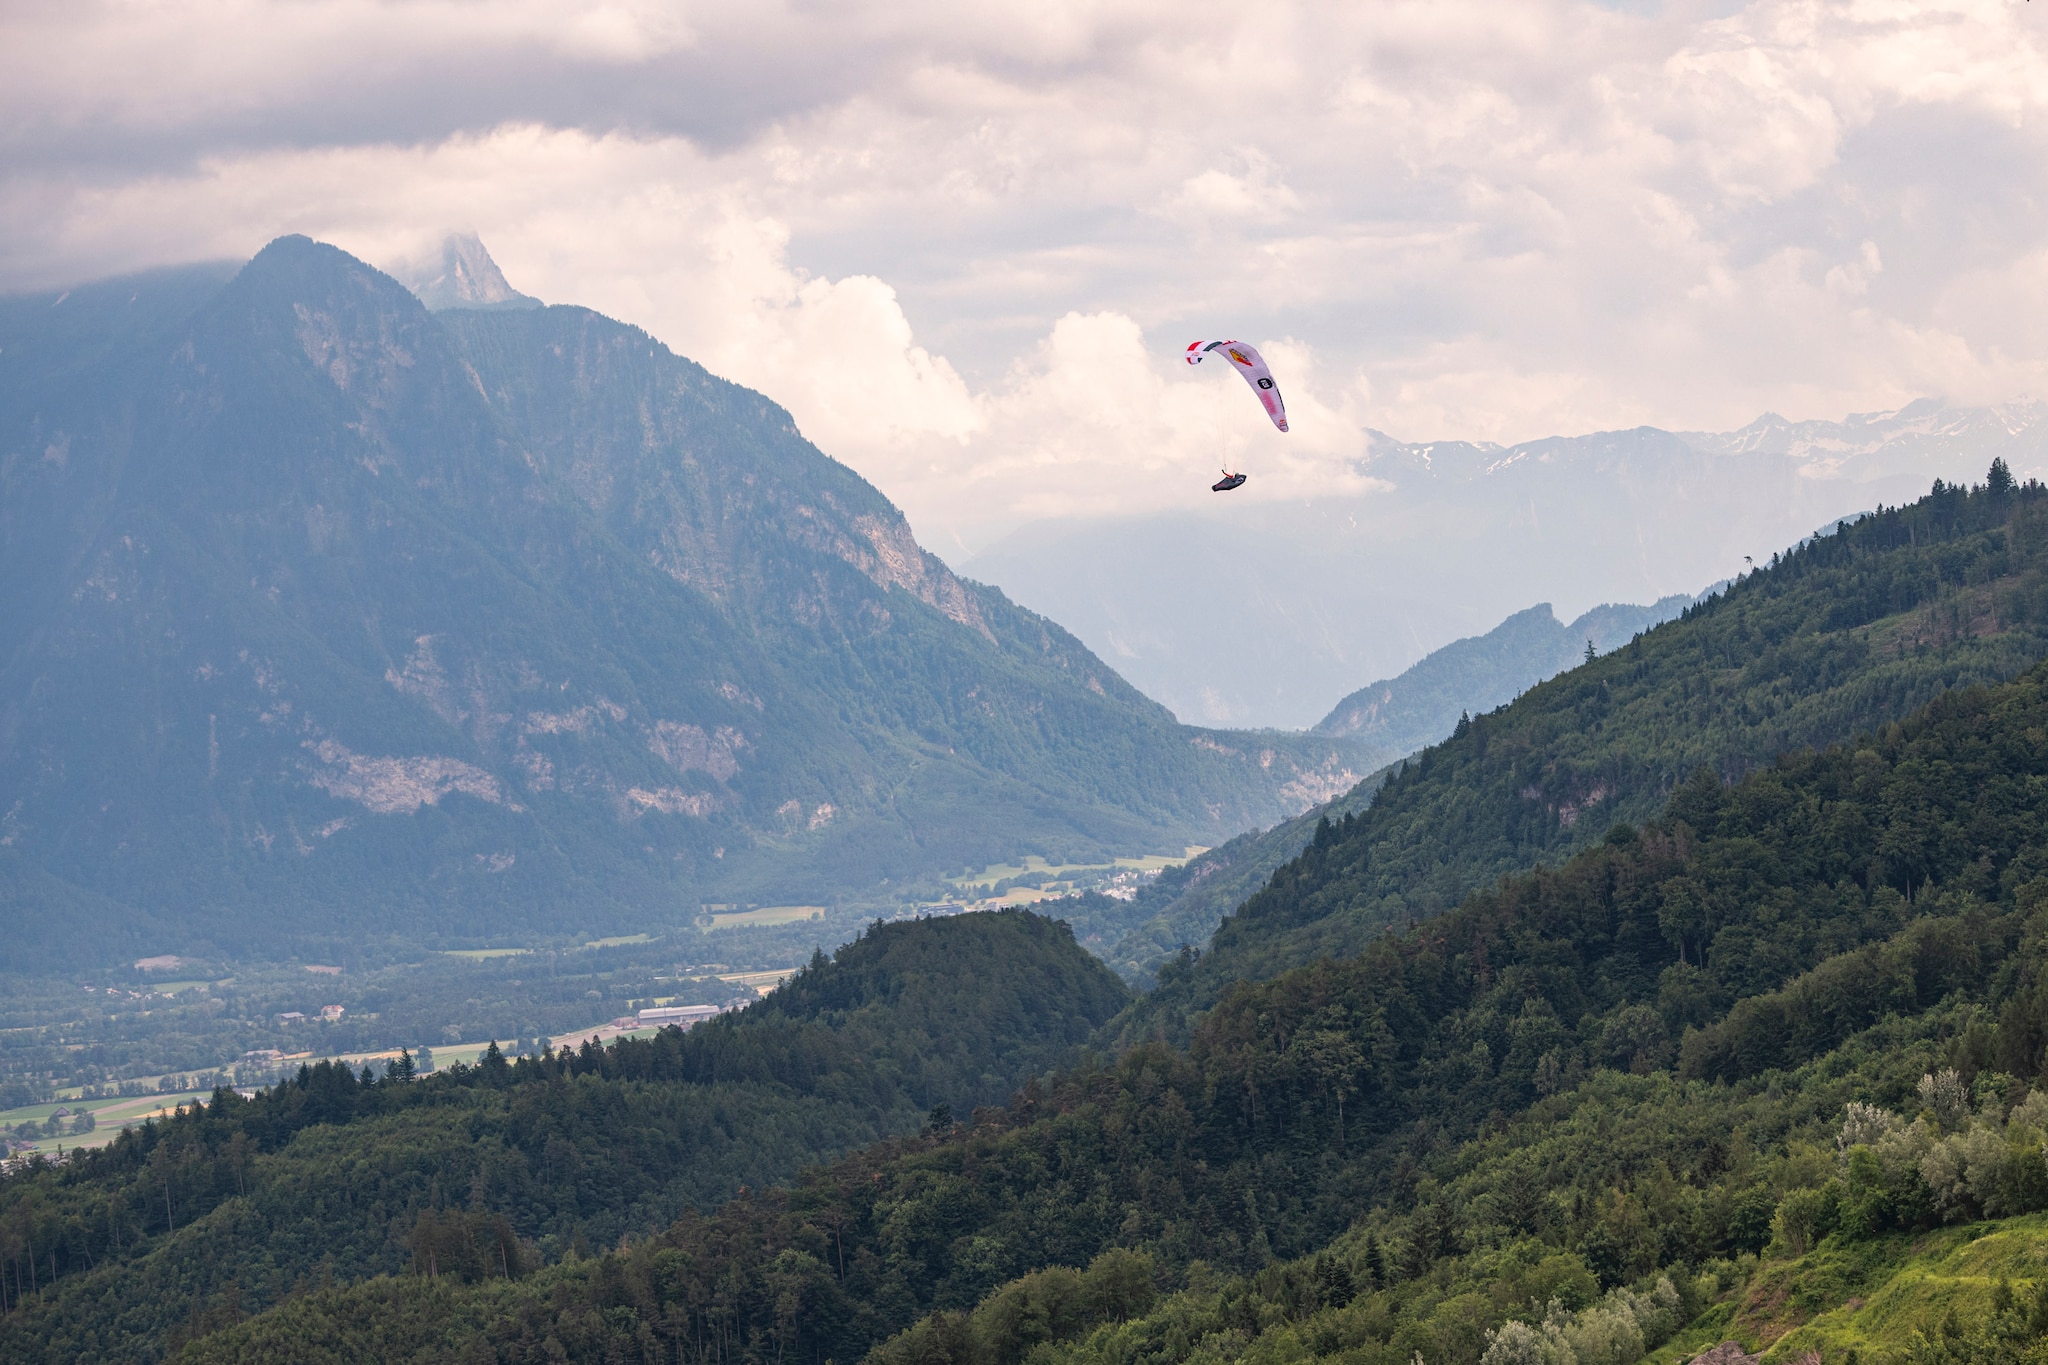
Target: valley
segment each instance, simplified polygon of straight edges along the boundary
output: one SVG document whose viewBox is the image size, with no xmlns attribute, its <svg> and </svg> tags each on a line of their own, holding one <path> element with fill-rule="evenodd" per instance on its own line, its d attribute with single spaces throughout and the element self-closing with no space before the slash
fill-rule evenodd
<svg viewBox="0 0 2048 1365">
<path fill-rule="evenodd" d="M 2048 1341 L 2048 816 L 2048 490 L 2004 466 L 1805 536 L 1708 591 L 1559 617 L 1539 604 L 1333 700 L 1312 730 L 1186 727 L 1058 626 L 926 555 L 882 495 L 804 440 L 781 410 L 587 309 L 424 307 L 392 280 L 332 248 L 285 238 L 237 273 L 193 271 L 0 307 L 0 429 L 17 454 L 64 435 L 65 459 L 0 462 L 0 556 L 31 585 L 5 616 L 5 726 L 0 1121 L 18 1150 L 0 1181 L 0 1357 L 12 1361 L 679 1361 L 690 1365 L 1679 1364 L 1714 1346 L 1734 1365 L 2005 1365 Z"/>
<path fill-rule="evenodd" d="M 0 5 L 0 1353 L 0 1365 L 2048 1365 L 2048 252 L 2048 1 L 1611 0 L 998 4 L 133 0 Z"/>
<path fill-rule="evenodd" d="M 718 904 L 823 906 L 844 921 L 947 897 L 944 872 L 1032 852 L 1065 864 L 1172 852 L 1298 813 L 1358 781 L 1361 747 L 1343 738 L 1183 728 L 1056 625 L 947 570 L 873 487 L 808 443 L 768 399 L 716 379 L 634 329 L 578 308 L 430 313 L 396 282 L 334 248 L 286 237 L 231 275 L 204 267 L 7 301 L 0 314 L 0 570 L 16 588 L 0 621 L 0 686 L 10 720 L 0 740 L 0 895 L 19 912 L 0 970 L 46 972 L 166 955 L 328 959 L 376 942 L 434 951 L 663 930 Z"/>
</svg>

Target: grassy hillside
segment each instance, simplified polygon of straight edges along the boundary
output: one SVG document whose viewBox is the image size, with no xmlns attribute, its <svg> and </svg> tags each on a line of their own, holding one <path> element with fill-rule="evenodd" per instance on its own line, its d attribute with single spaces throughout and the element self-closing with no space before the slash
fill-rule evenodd
<svg viewBox="0 0 2048 1365">
<path fill-rule="evenodd" d="M 1558 860 L 1599 841 L 1611 824 L 1652 818 L 1689 774 L 1706 771 L 1731 779 L 1796 750 L 1831 743 L 1902 717 L 1946 690 L 2015 676 L 2048 651 L 2048 489 L 2012 486 L 2001 465 L 1997 486 L 1941 488 L 1912 506 L 1880 512 L 1810 542 L 1621 648 L 1543 684 L 1502 709 L 1473 719 L 1387 780 L 1372 803 L 1296 864 L 1283 867 L 1219 926 L 1209 951 L 1134 1007 L 1119 1027 L 1127 1037 L 1164 1029 L 1176 1037 L 1235 980 L 1267 977 L 1322 956 L 1356 953 L 1388 930 L 1436 916 L 1503 874 Z"/>
<path fill-rule="evenodd" d="M 1057 923 L 1019 910 L 879 927 L 829 961 L 819 960 L 761 1003 L 688 1032 L 508 1063 L 492 1048 L 480 1065 L 413 1080 L 321 1064 L 250 1101 L 225 1090 L 170 1122 L 130 1131 L 98 1155 L 0 1183 L 0 1253 L 41 1257 L 43 1293 L 0 1322 L 0 1358 L 11 1360 L 157 1359 L 194 1306 L 234 1301 L 242 1312 L 275 1302 L 312 1279 L 341 1283 L 421 1263 L 475 1274 L 494 1260 L 502 1273 L 662 1227 L 684 1210 L 714 1207 L 745 1187 L 763 1188 L 838 1152 L 923 1126 L 936 1105 L 970 1112 L 1062 1059 L 1125 1000 L 1123 987 Z"/>
<path fill-rule="evenodd" d="M 2048 1028 L 2048 669 L 2006 685 L 1957 691 L 1853 744 L 1791 756 L 1732 785 L 1698 774 L 1653 822 L 1619 827 L 1557 869 L 1515 878 L 1359 955 L 1232 987 L 1182 1049 L 1151 1043 L 1026 1089 L 1006 1110 L 875 1148 L 617 1253 L 500 1277 L 471 1297 L 388 1281 L 312 1294 L 193 1347 L 192 1359 L 244 1359 L 271 1343 L 381 1334 L 381 1350 L 451 1361 L 482 1348 L 520 1360 L 557 1341 L 572 1359 L 855 1359 L 880 1348 L 879 1363 L 1018 1359 L 1020 1345 L 1118 1361 L 1320 1357 L 1497 1365 L 1572 1360 L 1626 1365 L 1706 1312 L 1761 1287 L 1771 1312 L 1770 1266 L 1840 1247 L 1868 1260 L 1942 1228 L 2048 1210 L 2048 1094 L 2038 1094 Z M 1341 837 L 1332 825 L 1302 861 L 1310 866 Z"/>
</svg>

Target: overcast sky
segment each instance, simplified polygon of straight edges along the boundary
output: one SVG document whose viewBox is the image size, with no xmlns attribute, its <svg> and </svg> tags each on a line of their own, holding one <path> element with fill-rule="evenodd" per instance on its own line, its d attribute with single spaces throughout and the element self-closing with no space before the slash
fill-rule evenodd
<svg viewBox="0 0 2048 1365">
<path fill-rule="evenodd" d="M 1009 517 L 1201 505 L 1218 464 L 1248 469 L 1247 498 L 1360 488 L 1368 432 L 1506 441 L 1619 426 L 1732 428 L 1771 408 L 1792 417 L 1836 417 L 1933 393 L 1987 403 L 2048 392 L 2048 240 L 2044 240 L 2048 6 L 2008 0 L 1595 4 L 1585 0 L 1381 0 L 1318 4 L 1213 0 L 555 3 L 548 0 L 0 1 L 0 288 L 42 287 L 159 263 L 249 254 L 280 232 L 305 232 L 391 265 L 453 228 L 478 231 L 517 288 L 640 323 L 676 349 L 789 405 L 807 435 L 878 482 L 942 553 L 981 543 Z M 1178 365 L 1174 353 L 1199 336 L 1238 336 L 1267 347 L 1295 420 L 1281 437 L 1230 374 Z"/>
</svg>

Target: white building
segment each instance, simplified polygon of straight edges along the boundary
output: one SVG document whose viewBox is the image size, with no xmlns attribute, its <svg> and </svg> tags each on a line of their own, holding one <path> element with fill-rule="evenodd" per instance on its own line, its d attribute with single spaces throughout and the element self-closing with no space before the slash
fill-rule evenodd
<svg viewBox="0 0 2048 1365">
<path fill-rule="evenodd" d="M 722 1007 L 707 1005 L 690 1005 L 686 1006 L 665 1006 L 645 1008 L 638 1011 L 637 1021 L 640 1026 L 657 1025 L 675 1025 L 687 1028 L 723 1012 Z"/>
</svg>

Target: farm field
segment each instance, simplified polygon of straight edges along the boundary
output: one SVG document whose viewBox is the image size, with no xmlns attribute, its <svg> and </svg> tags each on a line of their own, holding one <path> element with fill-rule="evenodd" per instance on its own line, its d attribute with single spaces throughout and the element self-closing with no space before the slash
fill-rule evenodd
<svg viewBox="0 0 2048 1365">
<path fill-rule="evenodd" d="M 150 1118 L 166 1116 L 179 1104 L 210 1098 L 211 1091 L 190 1091 L 173 1094 L 157 1094 L 89 1100 L 65 1099 L 0 1111 L 0 1125 L 12 1128 L 26 1121 L 44 1122 L 59 1108 L 68 1108 L 73 1115 L 85 1110 L 92 1112 L 96 1126 L 92 1132 L 35 1138 L 27 1150 L 49 1155 L 101 1147 L 113 1142 L 122 1130 Z"/>
<path fill-rule="evenodd" d="M 761 971 L 720 974 L 718 979 L 732 984 L 745 986 L 764 994 L 778 986 L 798 969 L 793 967 Z"/>
<path fill-rule="evenodd" d="M 974 909 L 1007 908 L 1035 904 L 1041 901 L 1063 897 L 1081 889 L 1065 882 L 1056 882 L 1040 887 L 1020 886 L 1010 888 L 1000 895 L 987 897 L 975 902 Z"/>
<path fill-rule="evenodd" d="M 1207 851 L 1207 847 L 1190 845 L 1181 856 L 1157 855 L 1118 858 L 1110 862 L 1081 864 L 1052 863 L 1034 854 L 1015 862 L 995 864 L 947 879 L 970 909 L 1010 909 L 1091 891 L 1126 899 L 1137 887 L 1167 868 L 1176 867 Z"/>
<path fill-rule="evenodd" d="M 949 883 L 965 892 L 985 887 L 992 890 L 1001 882 L 1027 876 L 1065 880 L 1079 874 L 1127 871 L 1143 873 L 1155 872 L 1181 864 L 1207 851 L 1207 847 L 1190 845 L 1180 856 L 1158 855 L 1118 858 L 1106 863 L 1071 864 L 1053 864 L 1036 855 L 1025 856 L 1019 863 L 992 864 L 980 870 L 948 878 Z"/>
<path fill-rule="evenodd" d="M 742 911 L 715 910 L 710 912 L 708 929 L 713 931 L 740 926 L 762 926 L 787 924 L 824 918 L 826 907 L 811 905 L 790 905 L 758 907 Z"/>
<path fill-rule="evenodd" d="M 27 1149 L 17 1148 L 17 1155 L 29 1151 L 47 1155 L 98 1148 L 113 1142 L 122 1130 L 153 1118 L 164 1118 L 180 1105 L 209 1100 L 212 1089 L 196 1089 L 169 1093 L 89 1099 L 64 1096 L 46 1102 L 0 1111 L 0 1126 L 10 1130 L 25 1122 L 45 1122 L 61 1107 L 74 1116 L 88 1110 L 96 1121 L 93 1131 L 32 1138 Z M 367 1065 L 377 1072 L 398 1056 L 399 1049 L 315 1056 L 312 1052 L 284 1055 L 277 1060 L 286 1075 L 301 1065 L 336 1060 L 358 1069 Z M 476 1064 L 493 1040 L 485 1040 L 433 1048 L 434 1069 Z M 570 1033 L 551 1041 L 558 1047 L 577 1047 L 588 1037 L 606 1043 L 619 1037 L 652 1035 L 654 1027 L 621 1030 L 609 1024 Z M 510 1049 L 511 1039 L 498 1040 L 501 1049 Z M 777 976 L 786 974 L 761 973 L 744 975 Z"/>
</svg>

